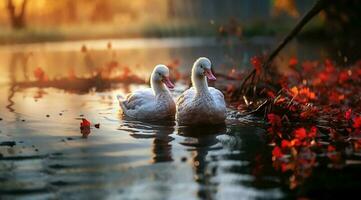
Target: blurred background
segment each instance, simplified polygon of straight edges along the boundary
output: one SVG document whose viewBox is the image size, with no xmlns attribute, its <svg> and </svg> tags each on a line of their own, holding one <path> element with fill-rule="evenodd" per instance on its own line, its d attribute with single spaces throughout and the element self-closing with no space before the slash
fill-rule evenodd
<svg viewBox="0 0 361 200">
<path fill-rule="evenodd" d="M 239 36 L 274 35 L 286 32 L 294 25 L 298 18 L 314 4 L 315 0 L 227 0 L 223 1 L 215 0 L 186 0 L 182 1 L 170 0 L 139 0 L 135 1 L 117 0 L 62 0 L 58 1 L 48 0 L 2 0 L 0 4 L 0 26 L 1 30 L 0 37 L 0 43 L 36 42 L 41 41 L 98 38 L 160 37 L 189 36 L 213 36 L 220 32 L 232 31 Z M 330 17 L 324 13 L 310 25 L 309 29 L 320 29 Z M 348 21 L 343 14 L 339 13 L 341 20 Z M 234 26 L 234 30 L 225 30 L 232 28 L 228 26 Z"/>
<path fill-rule="evenodd" d="M 135 1 L 117 0 L 62 0 L 58 1 L 48 0 L 2 0 L 0 4 L 0 26 L 1 30 L 0 37 L 0 43 L 7 43 L 30 42 L 42 41 L 72 39 L 140 37 L 199 36 L 214 35 L 218 33 L 233 32 L 239 36 L 274 35 L 287 32 L 295 23 L 316 1 L 312 0 L 229 0 L 222 1 L 216 0 L 186 0 L 182 1 L 170 0 L 139 0 Z M 340 0 L 329 3 L 316 20 L 309 24 L 305 32 L 329 34 L 337 32 L 347 33 L 359 31 L 360 27 L 359 14 L 360 3 L 356 0 L 345 1 Z"/>
<path fill-rule="evenodd" d="M 18 79 L 30 75 L 19 75 L 18 70 L 23 69 L 23 74 L 30 74 L 37 66 L 46 70 L 50 78 L 72 74 L 93 74 L 99 69 L 112 63 L 122 70 L 137 69 L 137 73 L 146 78 L 153 65 L 160 63 L 176 63 L 184 73 L 198 56 L 209 56 L 216 66 L 225 67 L 225 70 L 243 69 L 249 65 L 249 58 L 255 55 L 266 55 L 294 26 L 316 1 L 312 0 L 204 0 L 139 0 L 135 1 L 111 0 L 3 0 L 0 4 L 0 70 L 0 81 L 9 80 L 8 72 Z M 343 1 L 338 0 L 326 4 L 322 12 L 307 24 L 295 40 L 288 46 L 288 50 L 281 53 L 280 58 L 296 56 L 302 59 L 316 59 L 329 57 L 343 65 L 356 61 L 361 56 L 358 47 L 361 30 L 360 14 L 361 4 L 358 0 Z M 281 65 L 287 61 L 278 60 Z"/>
</svg>

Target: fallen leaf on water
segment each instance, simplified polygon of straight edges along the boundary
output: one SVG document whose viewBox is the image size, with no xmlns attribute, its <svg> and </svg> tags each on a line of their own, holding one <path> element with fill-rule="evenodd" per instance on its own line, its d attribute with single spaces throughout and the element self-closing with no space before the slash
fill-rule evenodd
<svg viewBox="0 0 361 200">
<path fill-rule="evenodd" d="M 82 122 L 80 124 L 80 130 L 83 138 L 87 138 L 90 133 L 91 133 L 90 128 L 91 123 L 86 119 L 84 118 L 82 118 Z"/>
<path fill-rule="evenodd" d="M 91 124 L 87 119 L 83 118 L 82 117 L 82 121 L 80 125 L 82 126 L 80 127 L 86 126 L 90 126 Z"/>
</svg>

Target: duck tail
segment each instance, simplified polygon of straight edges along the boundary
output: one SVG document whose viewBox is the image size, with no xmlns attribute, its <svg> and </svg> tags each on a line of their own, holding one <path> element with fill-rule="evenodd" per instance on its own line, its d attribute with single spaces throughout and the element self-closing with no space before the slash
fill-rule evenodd
<svg viewBox="0 0 361 200">
<path fill-rule="evenodd" d="M 125 100 L 123 96 L 119 95 L 117 95 L 117 98 L 119 102 L 119 104 L 123 112 L 123 113 L 127 115 L 127 109 L 125 105 L 124 104 L 124 100 Z"/>
</svg>

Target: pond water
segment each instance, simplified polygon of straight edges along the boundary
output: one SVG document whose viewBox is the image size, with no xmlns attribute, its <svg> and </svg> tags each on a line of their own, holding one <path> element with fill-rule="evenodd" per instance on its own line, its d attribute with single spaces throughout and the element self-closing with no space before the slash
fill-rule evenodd
<svg viewBox="0 0 361 200">
<path fill-rule="evenodd" d="M 99 92 L 94 90 L 86 93 L 54 88 L 32 87 L 20 88 L 16 86 L 17 82 L 33 80 L 33 70 L 41 66 L 50 78 L 68 76 L 69 70 L 74 69 L 76 74 L 86 74 L 110 60 L 116 60 L 122 65 L 127 66 L 145 79 L 155 64 L 170 62 L 174 59 L 180 60 L 180 70 L 185 73 L 189 71 L 192 63 L 198 56 L 207 56 L 213 61 L 216 71 L 222 71 L 234 68 L 241 69 L 246 67 L 250 56 L 261 54 L 275 44 L 273 40 L 262 39 L 231 45 L 218 42 L 211 38 L 179 38 L 162 40 L 155 39 L 123 40 L 111 40 L 111 48 L 106 49 L 108 41 L 90 41 L 6 46 L 0 47 L 0 141 L 0 199 L 112 199 L 276 199 L 289 197 L 292 193 L 273 169 L 269 147 L 266 142 L 265 131 L 260 127 L 229 118 L 225 127 L 191 128 L 179 127 L 175 124 L 157 125 L 122 119 L 116 97 L 146 86 L 142 84 L 118 84 L 111 88 Z M 285 55 L 298 55 L 302 58 L 320 58 L 328 55 L 322 49 L 293 43 Z M 79 128 L 80 118 L 84 117 L 94 123 L 100 123 L 100 129 L 93 128 L 88 138 L 82 139 Z M 175 97 L 186 88 L 185 83 L 177 83 L 174 93 Z M 80 52 L 83 44 L 87 45 L 87 52 Z"/>
</svg>

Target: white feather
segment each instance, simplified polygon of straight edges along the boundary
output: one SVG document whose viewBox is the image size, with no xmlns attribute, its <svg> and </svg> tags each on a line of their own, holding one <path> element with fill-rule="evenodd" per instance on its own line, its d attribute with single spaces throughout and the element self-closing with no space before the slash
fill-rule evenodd
<svg viewBox="0 0 361 200">
<path fill-rule="evenodd" d="M 197 68 L 202 60 L 198 59 L 193 67 L 192 74 L 192 83 L 193 87 L 187 90 L 181 95 L 177 98 L 177 111 L 176 118 L 179 124 L 182 125 L 210 124 L 223 124 L 226 118 L 226 106 L 223 94 L 218 90 L 212 87 L 208 87 L 207 83 L 204 77 L 199 76 L 194 73 L 199 73 L 199 69 Z M 202 64 L 204 66 L 208 63 L 204 61 Z"/>
</svg>

